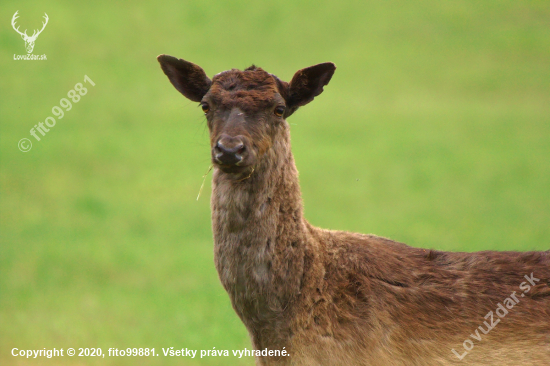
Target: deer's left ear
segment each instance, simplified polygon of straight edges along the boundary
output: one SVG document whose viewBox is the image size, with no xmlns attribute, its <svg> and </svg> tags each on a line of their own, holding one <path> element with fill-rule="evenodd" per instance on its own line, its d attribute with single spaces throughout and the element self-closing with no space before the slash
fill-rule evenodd
<svg viewBox="0 0 550 366">
<path fill-rule="evenodd" d="M 328 84 L 335 71 L 336 67 L 333 63 L 328 62 L 319 64 L 306 68 L 300 70 L 296 72 L 289 84 L 286 100 L 287 102 L 288 115 L 295 111 L 298 107 L 306 105 L 323 92 L 323 87 Z"/>
<path fill-rule="evenodd" d="M 173 85 L 179 92 L 192 101 L 200 102 L 211 86 L 211 81 L 206 75 L 202 68 L 190 62 L 167 55 L 160 55 L 157 57 L 162 69 Z"/>
</svg>

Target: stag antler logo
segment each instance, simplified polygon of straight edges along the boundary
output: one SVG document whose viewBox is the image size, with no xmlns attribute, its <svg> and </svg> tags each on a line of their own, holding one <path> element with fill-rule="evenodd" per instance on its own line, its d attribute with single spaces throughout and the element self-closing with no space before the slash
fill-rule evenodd
<svg viewBox="0 0 550 366">
<path fill-rule="evenodd" d="M 46 13 L 45 14 L 44 19 L 45 17 L 45 22 L 43 22 L 43 26 L 41 30 L 34 30 L 33 35 L 29 37 L 26 33 L 27 29 L 23 32 L 19 32 L 19 27 L 16 28 L 16 20 L 18 17 L 18 12 L 17 10 L 13 17 L 11 23 L 14 30 L 21 35 L 21 36 L 25 42 L 25 46 L 29 54 L 32 53 L 35 43 L 36 39 L 41 32 L 43 31 L 47 24 L 49 19 Z"/>
</svg>

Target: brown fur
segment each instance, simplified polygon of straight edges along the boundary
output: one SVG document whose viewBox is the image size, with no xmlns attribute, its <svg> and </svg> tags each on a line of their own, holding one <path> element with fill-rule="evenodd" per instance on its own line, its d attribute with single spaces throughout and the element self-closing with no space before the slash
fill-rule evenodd
<svg viewBox="0 0 550 366">
<path fill-rule="evenodd" d="M 322 64 L 298 71 L 289 84 L 255 66 L 244 71 L 232 70 L 219 74 L 210 81 L 198 66 L 163 54 L 158 59 L 170 80 L 186 97 L 209 105 L 207 116 L 213 150 L 221 135 L 241 136 L 248 153 L 242 167 L 229 168 L 218 164 L 213 174 L 212 217 L 216 269 L 236 311 L 248 330 L 255 349 L 284 349 L 291 354 L 287 357 L 257 357 L 257 365 L 539 365 L 550 364 L 550 252 L 499 252 L 455 253 L 413 248 L 381 237 L 315 228 L 304 219 L 298 177 L 290 145 L 290 130 L 285 118 L 320 94 L 334 72 L 334 64 Z M 501 320 L 494 312 L 514 291 L 519 301 Z M 532 273 L 539 281 L 525 293 L 520 287 Z M 464 355 L 463 343 L 469 339 L 475 347 L 460 360 L 451 350 Z M 286 108 L 282 118 L 273 114 L 273 108 L 283 103 Z M 497 325 L 485 335 L 492 318 L 484 318 L 491 311 Z M 173 71 L 184 68 L 183 74 Z"/>
</svg>

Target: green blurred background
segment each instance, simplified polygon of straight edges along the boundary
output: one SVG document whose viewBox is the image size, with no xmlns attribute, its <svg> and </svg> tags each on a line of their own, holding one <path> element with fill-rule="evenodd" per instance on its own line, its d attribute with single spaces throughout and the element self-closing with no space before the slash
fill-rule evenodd
<svg viewBox="0 0 550 366">
<path fill-rule="evenodd" d="M 96 358 L 70 357 L 30 360 L 11 356 L 11 348 L 29 349 L 81 347 L 151 348 L 234 349 L 250 348 L 248 337 L 217 277 L 213 262 L 209 201 L 210 175 L 198 203 L 195 199 L 209 164 L 208 133 L 201 110 L 178 94 L 161 71 L 155 57 L 163 52 L 200 64 L 210 76 L 230 68 L 244 68 L 254 63 L 288 81 L 297 69 L 330 60 L 339 67 L 325 92 L 290 118 L 293 148 L 300 175 L 307 219 L 321 227 L 373 233 L 415 246 L 455 251 L 500 250 L 548 250 L 550 243 L 550 1 L 260 1 L 86 2 L 64 1 L 24 2 L 2 1 L 0 33 L 0 110 L 1 128 L 0 365 L 253 365 L 253 358 Z M 36 123 L 43 121 L 85 74 L 96 83 L 38 143 L 28 132 Z M 50 22 L 37 40 L 33 54 L 47 54 L 47 61 L 13 61 L 13 54 L 26 54 L 23 41 L 9 23 L 17 9 L 21 28 L 40 28 L 44 11 Z M 32 150 L 24 154 L 16 147 L 21 137 L 33 140 Z"/>
</svg>

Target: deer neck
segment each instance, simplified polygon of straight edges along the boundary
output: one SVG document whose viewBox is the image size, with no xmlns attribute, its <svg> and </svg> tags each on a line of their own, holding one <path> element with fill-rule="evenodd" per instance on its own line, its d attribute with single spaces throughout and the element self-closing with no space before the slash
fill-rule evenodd
<svg viewBox="0 0 550 366">
<path fill-rule="evenodd" d="M 217 234 L 232 235 L 240 235 L 242 239 L 247 239 L 246 233 L 257 231 L 251 224 L 255 224 L 257 228 L 270 229 L 275 229 L 288 214 L 298 221 L 302 219 L 302 202 L 298 179 L 298 174 L 291 151 L 289 130 L 285 130 L 273 139 L 274 143 L 259 159 L 251 175 L 240 180 L 235 179 L 218 169 L 213 170 L 213 190 L 211 202 L 214 237 L 216 241 L 224 239 Z M 254 241 L 260 238 L 250 238 Z M 246 241 L 242 244 L 252 244 Z M 260 237 L 266 237 L 265 233 Z"/>
<path fill-rule="evenodd" d="M 300 290 L 300 283 L 303 273 L 303 266 L 295 263 L 303 264 L 303 245 L 307 229 L 307 224 L 303 217 L 302 203 L 298 180 L 298 175 L 290 148 L 290 138 L 288 134 L 283 138 L 277 139 L 272 148 L 265 153 L 250 178 L 237 182 L 218 170 L 213 173 L 213 190 L 211 203 L 216 266 L 222 283 L 229 295 L 236 311 L 247 326 L 268 322 L 288 308 L 289 302 Z"/>
</svg>

